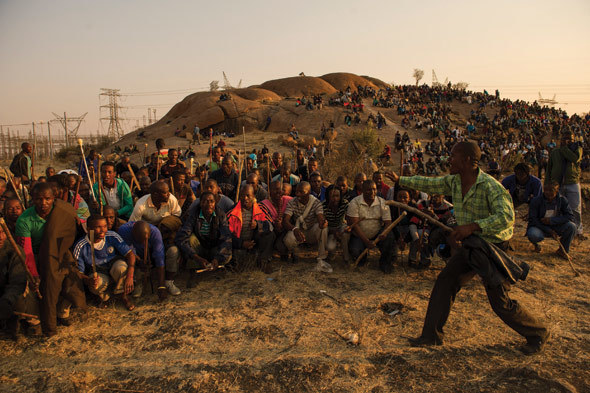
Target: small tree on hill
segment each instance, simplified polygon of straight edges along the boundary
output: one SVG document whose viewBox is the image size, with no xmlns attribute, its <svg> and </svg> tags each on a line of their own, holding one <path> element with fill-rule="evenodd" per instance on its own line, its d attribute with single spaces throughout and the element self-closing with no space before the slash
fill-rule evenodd
<svg viewBox="0 0 590 393">
<path fill-rule="evenodd" d="M 414 69 L 413 76 L 416 80 L 416 85 L 417 87 L 419 83 L 421 79 L 422 79 L 424 75 L 424 71 L 420 69 Z"/>
<path fill-rule="evenodd" d="M 213 92 L 218 91 L 219 89 L 219 81 L 215 80 L 211 82 L 210 83 L 210 91 Z"/>
</svg>

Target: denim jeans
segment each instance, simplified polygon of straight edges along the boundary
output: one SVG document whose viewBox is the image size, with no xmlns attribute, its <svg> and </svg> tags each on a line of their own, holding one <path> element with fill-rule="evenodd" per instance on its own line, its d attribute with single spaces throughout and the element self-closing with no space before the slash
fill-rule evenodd
<svg viewBox="0 0 590 393">
<path fill-rule="evenodd" d="M 583 231 L 582 220 L 581 189 L 579 182 L 578 184 L 571 184 L 563 185 L 559 188 L 561 193 L 568 201 L 569 205 L 573 212 L 574 216 L 574 222 L 576 225 L 577 230 L 577 234 L 582 234 Z"/>
<path fill-rule="evenodd" d="M 551 227 L 560 237 L 560 241 L 564 248 L 566 252 L 570 253 L 569 252 L 570 245 L 576 233 L 576 225 L 572 222 L 568 222 L 564 224 L 551 226 Z M 549 236 L 550 234 L 543 231 L 539 228 L 534 226 L 528 228 L 526 234 L 531 243 L 536 244 L 544 240 L 545 236 Z"/>
</svg>

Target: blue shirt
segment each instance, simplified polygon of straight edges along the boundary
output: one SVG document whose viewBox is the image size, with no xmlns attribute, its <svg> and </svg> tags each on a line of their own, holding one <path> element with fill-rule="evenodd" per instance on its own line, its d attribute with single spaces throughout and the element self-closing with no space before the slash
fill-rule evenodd
<svg viewBox="0 0 590 393">
<path fill-rule="evenodd" d="M 161 234 L 158 228 L 153 225 L 149 224 L 151 230 L 149 239 L 148 240 L 148 246 L 152 262 L 155 267 L 161 267 L 165 266 L 165 250 Z M 132 233 L 132 229 L 135 222 L 131 221 L 120 226 L 118 230 L 119 234 L 126 243 L 131 245 L 135 253 L 139 258 L 143 259 L 144 255 L 144 244 L 141 242 L 136 242 L 133 238 Z M 145 264 L 145 261 L 141 262 Z"/>
<path fill-rule="evenodd" d="M 107 231 L 104 239 L 100 243 L 95 243 L 94 250 L 95 262 L 97 267 L 108 267 L 113 258 L 126 255 L 132 250 L 115 231 Z M 87 235 L 76 243 L 73 254 L 77 261 L 79 271 L 85 273 L 92 270 L 92 247 Z"/>
</svg>

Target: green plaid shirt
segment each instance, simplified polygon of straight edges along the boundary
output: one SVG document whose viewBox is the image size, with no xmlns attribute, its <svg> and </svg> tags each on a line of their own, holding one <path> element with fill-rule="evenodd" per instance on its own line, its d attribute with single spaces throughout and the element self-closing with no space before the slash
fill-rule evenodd
<svg viewBox="0 0 590 393">
<path fill-rule="evenodd" d="M 480 170 L 479 171 L 476 181 L 463 198 L 462 193 L 460 175 L 449 175 L 441 177 L 426 177 L 420 176 L 400 177 L 399 185 L 418 190 L 431 194 L 443 194 L 447 196 L 452 196 L 452 202 L 454 206 L 454 212 L 458 225 L 464 225 L 476 222 L 482 229 L 480 236 L 489 242 L 496 243 L 509 240 L 513 234 L 513 228 L 515 219 L 512 201 L 509 192 L 496 180 L 491 176 Z"/>
</svg>

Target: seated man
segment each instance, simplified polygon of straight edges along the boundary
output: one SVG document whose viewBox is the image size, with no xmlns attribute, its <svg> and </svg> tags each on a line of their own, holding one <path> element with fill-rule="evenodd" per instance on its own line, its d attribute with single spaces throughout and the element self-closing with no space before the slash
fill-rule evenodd
<svg viewBox="0 0 590 393">
<path fill-rule="evenodd" d="M 164 179 L 171 177 L 173 172 L 179 170 L 184 170 L 185 164 L 178 160 L 179 156 L 177 149 L 168 149 L 168 159 L 166 163 L 161 167 L 160 172 L 161 178 Z"/>
<path fill-rule="evenodd" d="M 545 189 L 541 195 L 536 197 L 531 200 L 529 208 L 528 226 L 526 234 L 528 238 L 534 246 L 536 252 L 540 252 L 541 248 L 538 243 L 542 241 L 546 235 L 555 238 L 560 237 L 560 241 L 566 253 L 559 247 L 556 252 L 561 258 L 568 259 L 567 254 L 569 250 L 571 242 L 576 233 L 576 226 L 574 222 L 574 216 L 566 198 L 559 194 L 559 183 L 554 181 L 545 185 Z"/>
<path fill-rule="evenodd" d="M 191 272 L 186 287 L 191 288 L 195 286 L 197 276 L 196 269 L 202 268 L 214 270 L 228 262 L 232 255 L 232 237 L 226 215 L 220 207 L 216 206 L 215 195 L 209 191 L 203 191 L 200 199 L 191 206 L 187 218 L 176 236 L 175 243 L 182 253 L 186 261 L 186 266 Z"/>
<path fill-rule="evenodd" d="M 512 198 L 513 204 L 515 208 L 522 204 L 528 204 L 534 198 L 542 195 L 543 191 L 540 179 L 530 174 L 530 168 L 527 164 L 519 163 L 514 168 L 514 174 L 508 176 L 503 179 L 501 183 L 509 192 Z"/>
<path fill-rule="evenodd" d="M 233 208 L 235 204 L 231 199 L 221 193 L 216 181 L 213 179 L 209 179 L 205 182 L 204 191 L 211 192 L 214 196 L 217 208 L 218 207 L 225 213 L 229 212 Z M 189 209 L 189 211 L 196 205 L 200 205 L 200 198 L 197 198 L 193 203 Z"/>
<path fill-rule="evenodd" d="M 350 202 L 350 201 L 363 193 L 362 188 L 363 182 L 368 179 L 367 178 L 366 174 L 365 174 L 361 172 L 361 173 L 356 174 L 354 180 L 354 187 L 343 197 Z"/>
<path fill-rule="evenodd" d="M 81 222 L 85 222 L 90 215 L 88 206 L 82 197 L 69 189 L 69 182 L 68 175 L 64 174 L 58 174 L 48 178 L 47 182 L 53 185 L 56 198 L 65 201 L 74 206 L 77 215 Z"/>
<path fill-rule="evenodd" d="M 176 171 L 172 173 L 172 177 L 167 181 L 170 186 L 172 194 L 176 198 L 181 209 L 181 217 L 185 215 L 190 207 L 190 206 L 196 199 L 196 198 L 190 186 L 186 182 L 186 172 L 180 171 Z"/>
<path fill-rule="evenodd" d="M 266 199 L 268 198 L 268 192 L 260 185 L 259 180 L 259 175 L 255 173 L 249 173 L 246 179 L 246 184 L 252 186 L 254 190 L 254 194 L 256 201 L 261 202 Z"/>
<path fill-rule="evenodd" d="M 103 209 L 103 216 L 107 222 L 107 230 L 110 231 L 117 232 L 121 225 L 125 224 L 127 222 L 117 217 L 115 209 L 109 206 L 105 206 Z"/>
<path fill-rule="evenodd" d="M 4 203 L 2 211 L 6 224 L 9 230 L 14 237 L 14 233 L 15 234 L 16 222 L 18 218 L 24 211 L 22 204 L 17 198 L 8 198 Z"/>
<path fill-rule="evenodd" d="M 255 200 L 252 186 L 246 185 L 241 188 L 240 193 L 240 200 L 232 210 L 227 214 L 229 228 L 232 234 L 232 243 L 235 259 L 239 259 L 243 252 L 239 251 L 254 252 L 258 255 L 257 260 L 262 270 L 267 274 L 273 271 L 270 265 L 272 257 L 273 247 L 275 236 L 272 230 L 272 223 L 267 218 L 260 206 Z"/>
<path fill-rule="evenodd" d="M 319 172 L 315 172 L 310 176 L 311 180 L 311 194 L 323 203 L 326 199 L 326 187 L 322 185 L 322 177 Z"/>
<path fill-rule="evenodd" d="M 283 221 L 283 226 L 287 232 L 284 238 L 284 243 L 288 250 L 293 253 L 293 260 L 296 260 L 296 253 L 298 245 L 304 243 L 313 245 L 318 244 L 318 253 L 316 270 L 329 273 L 332 273 L 332 268 L 325 260 L 328 256 L 326 248 L 328 230 L 321 202 L 311 195 L 310 196 L 311 187 L 308 182 L 302 182 L 297 186 L 296 193 L 296 197 L 289 202 L 285 210 Z"/>
<path fill-rule="evenodd" d="M 393 268 L 393 262 L 395 255 L 395 238 L 392 230 L 385 237 L 382 232 L 391 222 L 391 213 L 383 198 L 377 196 L 377 186 L 373 180 L 365 180 L 363 183 L 363 194 L 355 198 L 349 203 L 346 215 L 346 219 L 349 226 L 352 226 L 352 232 L 349 243 L 349 250 L 351 259 L 356 260 L 366 248 L 372 249 L 379 247 L 381 254 L 379 262 L 380 269 L 385 273 L 390 274 Z"/>
<path fill-rule="evenodd" d="M 275 181 L 271 183 L 269 192 L 270 196 L 269 198 L 262 201 L 260 205 L 261 208 L 273 225 L 273 231 L 275 235 L 275 247 L 279 253 L 282 260 L 286 260 L 288 257 L 288 251 L 284 244 L 283 239 L 286 233 L 284 229 L 283 222 L 284 213 L 288 203 L 293 198 L 284 192 L 284 185 L 279 181 Z"/>
<path fill-rule="evenodd" d="M 214 171 L 210 174 L 210 179 L 216 180 L 221 192 L 232 200 L 235 200 L 236 196 L 237 188 L 239 184 L 239 178 L 237 173 L 234 168 L 234 164 L 233 160 L 228 153 L 222 160 L 221 169 Z"/>
<path fill-rule="evenodd" d="M 107 307 L 105 303 L 110 297 L 106 292 L 109 284 L 114 283 L 113 295 L 119 295 L 126 308 L 130 311 L 136 308 L 127 296 L 133 291 L 133 279 L 135 268 L 135 256 L 132 250 L 117 233 L 107 230 L 107 220 L 101 215 L 92 215 L 87 221 L 88 231 L 93 231 L 93 245 L 88 235 L 79 240 L 74 247 L 73 255 L 77 262 L 78 269 L 84 276 L 83 280 L 90 292 L 98 296 L 101 300 L 101 308 Z M 97 274 L 93 276 L 93 261 Z"/>
<path fill-rule="evenodd" d="M 174 238 L 176 233 L 182 224 L 180 220 L 181 209 L 175 197 L 170 194 L 167 182 L 162 179 L 153 183 L 150 187 L 150 194 L 143 197 L 138 201 L 129 221 L 144 221 L 157 227 L 160 232 L 166 251 L 166 257 L 165 261 L 166 269 L 166 278 L 165 285 L 171 295 L 178 296 L 181 292 L 174 283 L 174 278 L 178 270 L 179 258 L 180 258 L 178 249 L 174 244 Z"/>
<path fill-rule="evenodd" d="M 341 188 L 334 186 L 329 186 L 326 192 L 326 199 L 323 204 L 324 215 L 328 223 L 328 232 L 327 251 L 330 253 L 336 250 L 339 244 L 341 244 L 343 253 L 343 258 L 346 263 L 350 263 L 350 258 L 348 249 L 348 245 L 350 237 L 350 230 L 345 221 L 345 217 L 349 202 L 345 199 L 342 198 Z"/>
<path fill-rule="evenodd" d="M 102 183 L 99 195 L 99 184 L 95 183 L 92 190 L 97 197 L 100 195 L 102 196 L 102 205 L 104 206 L 109 205 L 116 209 L 118 216 L 126 220 L 133 211 L 133 201 L 130 189 L 123 179 L 117 178 L 115 176 L 115 166 L 112 162 L 106 161 L 101 166 L 101 179 Z M 91 202 L 91 206 L 94 212 L 98 212 L 100 208 L 97 202 Z"/>
<path fill-rule="evenodd" d="M 302 165 L 298 167 L 294 174 L 302 181 L 308 181 L 309 183 L 311 174 L 319 171 L 319 161 L 315 158 L 312 157 L 308 159 L 307 165 Z"/>
<path fill-rule="evenodd" d="M 161 234 L 157 227 L 144 221 L 140 221 L 134 222 L 130 221 L 120 227 L 118 233 L 126 244 L 130 245 L 134 250 L 136 257 L 136 266 L 148 274 L 147 279 L 148 283 L 152 284 L 151 267 L 155 266 L 158 283 L 157 292 L 160 301 L 166 300 L 168 287 L 165 282 L 165 249 Z M 140 279 L 141 275 L 139 271 L 136 271 L 134 277 L 136 280 L 131 297 L 138 298 L 143 294 L 143 285 Z"/>
</svg>

